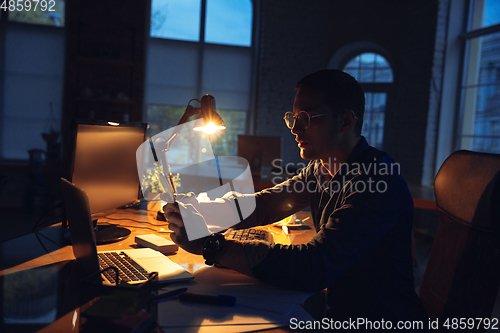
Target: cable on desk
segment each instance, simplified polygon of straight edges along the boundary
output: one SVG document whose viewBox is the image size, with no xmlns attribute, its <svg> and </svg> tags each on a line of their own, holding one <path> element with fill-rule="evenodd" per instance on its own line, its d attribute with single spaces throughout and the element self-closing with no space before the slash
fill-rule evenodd
<svg viewBox="0 0 500 333">
<path fill-rule="evenodd" d="M 116 212 L 111 212 L 108 214 L 102 217 L 102 218 L 106 218 L 114 214 L 119 214 L 119 212 L 118 212 L 114 211 Z M 146 215 L 148 215 L 153 218 L 155 218 L 156 214 L 148 211 L 146 211 Z"/>
<path fill-rule="evenodd" d="M 124 220 L 131 221 L 139 223 L 143 223 L 150 224 L 154 226 L 168 226 L 168 223 L 160 224 L 155 224 L 150 222 L 144 221 L 140 221 L 135 219 L 125 218 L 118 218 L 102 217 L 103 219 L 107 219 L 117 221 Z M 105 223 L 105 220 L 104 222 L 101 223 Z"/>
<path fill-rule="evenodd" d="M 166 231 L 156 230 L 152 228 L 141 226 L 136 226 L 119 224 L 115 224 L 107 222 L 103 221 L 105 222 L 100 222 L 100 223 L 112 226 L 117 226 L 127 228 L 137 228 L 150 230 L 159 233 L 172 233 L 172 231 L 170 230 Z"/>
<path fill-rule="evenodd" d="M 50 208 L 42 215 L 40 217 L 34 225 L 32 229 L 32 232 L 34 232 L 38 226 L 42 225 L 41 221 L 48 213 L 62 206 L 62 202 L 59 202 L 54 206 Z M 62 216 L 56 216 L 43 223 L 44 224 L 57 218 L 59 218 Z"/>
<path fill-rule="evenodd" d="M 48 223 L 53 221 L 56 220 L 60 220 L 56 222 L 59 222 L 63 217 L 64 219 L 64 215 L 60 215 L 53 217 L 43 222 L 44 223 L 39 223 L 37 227 L 36 225 L 33 229 L 32 232 L 35 232 L 37 228 L 38 227 L 45 227 Z"/>
<path fill-rule="evenodd" d="M 64 246 L 58 243 L 41 233 L 37 231 L 37 232 L 34 233 L 43 237 L 60 248 L 64 247 Z"/>
<path fill-rule="evenodd" d="M 47 254 L 50 253 L 46 247 L 44 245 L 41 240 L 39 236 L 39 233 L 37 232 L 35 232 L 35 235 L 40 244 Z"/>
<path fill-rule="evenodd" d="M 43 237 L 54 244 L 60 248 L 64 247 L 63 246 L 57 243 L 51 239 L 37 231 L 36 230 L 35 235 L 36 237 L 42 247 L 45 251 L 46 253 L 50 253 L 50 252 L 45 246 L 40 238 L 41 235 Z"/>
</svg>

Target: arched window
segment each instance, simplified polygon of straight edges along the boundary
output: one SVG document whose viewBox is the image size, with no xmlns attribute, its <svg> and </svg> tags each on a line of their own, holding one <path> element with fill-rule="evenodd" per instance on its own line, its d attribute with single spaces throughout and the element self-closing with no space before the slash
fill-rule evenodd
<svg viewBox="0 0 500 333">
<path fill-rule="evenodd" d="M 371 52 L 366 52 L 358 55 L 348 61 L 343 70 L 356 78 L 363 88 L 365 92 L 366 103 L 362 133 L 371 145 L 379 149 L 383 149 L 383 139 L 385 112 L 389 93 L 393 79 L 393 75 L 391 67 L 389 63 L 384 57 L 379 54 Z"/>
</svg>

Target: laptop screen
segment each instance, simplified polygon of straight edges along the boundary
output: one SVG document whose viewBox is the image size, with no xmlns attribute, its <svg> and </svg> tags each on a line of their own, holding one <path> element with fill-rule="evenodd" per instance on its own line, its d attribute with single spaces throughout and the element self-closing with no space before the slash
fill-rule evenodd
<svg viewBox="0 0 500 333">
<path fill-rule="evenodd" d="M 87 193 L 92 214 L 108 209 L 119 207 L 135 201 L 139 198 L 140 186 L 136 163 L 136 149 L 145 141 L 146 133 L 146 124 L 130 123 L 110 125 L 106 122 L 99 123 L 80 120 L 76 122 L 75 143 L 72 172 L 72 182 Z"/>
</svg>

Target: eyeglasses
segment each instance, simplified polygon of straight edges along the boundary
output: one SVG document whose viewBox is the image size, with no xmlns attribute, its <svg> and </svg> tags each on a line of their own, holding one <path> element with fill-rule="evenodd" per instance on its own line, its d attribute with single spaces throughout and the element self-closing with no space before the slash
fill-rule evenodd
<svg viewBox="0 0 500 333">
<path fill-rule="evenodd" d="M 320 114 L 311 116 L 305 111 L 301 111 L 296 115 L 295 115 L 291 112 L 286 112 L 283 119 L 284 119 L 286 124 L 289 129 L 291 129 L 294 127 L 296 120 L 300 120 L 299 121 L 304 127 L 304 129 L 308 128 L 310 124 L 310 119 L 313 118 L 325 115 L 327 114 Z M 358 117 L 355 116 L 355 120 L 358 120 Z M 347 111 L 349 110 L 344 110 Z"/>
<path fill-rule="evenodd" d="M 286 112 L 283 118 L 288 128 L 291 129 L 294 127 L 296 121 L 298 120 L 304 127 L 304 129 L 308 128 L 310 124 L 310 119 L 312 118 L 319 117 L 324 115 L 326 114 L 311 115 L 313 116 L 309 115 L 306 111 L 300 111 L 299 113 L 295 115 L 291 112 Z"/>
</svg>

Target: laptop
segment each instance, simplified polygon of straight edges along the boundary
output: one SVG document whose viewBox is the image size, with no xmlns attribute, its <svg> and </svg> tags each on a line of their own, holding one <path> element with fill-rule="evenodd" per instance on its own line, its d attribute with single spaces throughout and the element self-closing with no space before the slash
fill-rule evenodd
<svg viewBox="0 0 500 333">
<path fill-rule="evenodd" d="M 116 267 L 122 266 L 115 261 L 125 261 L 124 273 L 131 276 L 127 278 L 120 278 L 131 284 L 138 284 L 146 281 L 149 273 L 158 271 L 158 283 L 183 281 L 193 279 L 194 276 L 179 265 L 175 263 L 161 253 L 149 248 L 108 251 L 97 251 L 93 226 L 90 212 L 88 196 L 84 191 L 65 179 L 61 177 L 61 185 L 73 250 L 75 258 L 80 264 L 87 275 L 95 274 L 108 265 Z M 115 274 L 113 270 L 107 270 L 105 274 L 101 274 L 102 284 L 107 285 L 113 285 Z"/>
</svg>

